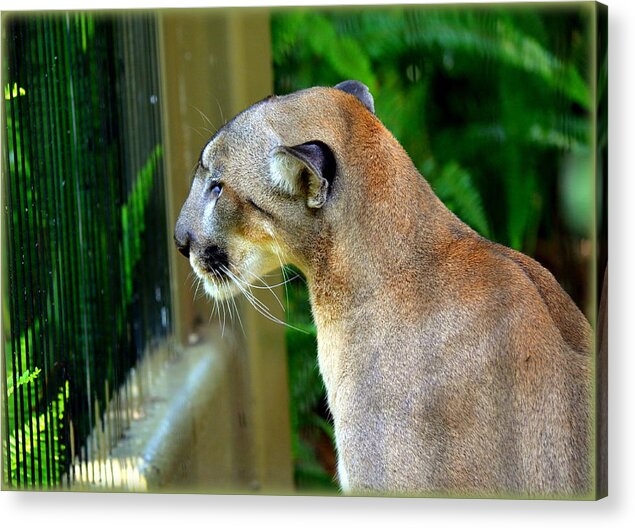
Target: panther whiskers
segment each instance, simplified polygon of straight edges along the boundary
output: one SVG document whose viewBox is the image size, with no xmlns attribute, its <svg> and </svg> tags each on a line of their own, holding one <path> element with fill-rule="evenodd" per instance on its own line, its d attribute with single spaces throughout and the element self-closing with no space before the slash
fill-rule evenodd
<svg viewBox="0 0 635 528">
<path fill-rule="evenodd" d="M 271 321 L 301 332 L 306 333 L 305 331 L 287 323 L 274 316 L 263 302 L 256 298 L 254 294 L 251 291 L 252 285 L 240 278 L 226 267 L 221 265 L 221 270 L 227 275 L 241 292 L 252 306 L 262 315 Z"/>
</svg>

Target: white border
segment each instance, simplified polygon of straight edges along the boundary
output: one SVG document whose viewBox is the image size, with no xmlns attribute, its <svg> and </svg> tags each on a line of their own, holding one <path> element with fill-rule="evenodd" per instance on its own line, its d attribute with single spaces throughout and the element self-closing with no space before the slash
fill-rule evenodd
<svg viewBox="0 0 635 528">
<path fill-rule="evenodd" d="M 609 425 L 609 497 L 599 502 L 587 502 L 420 499 L 375 499 L 300 497 L 268 497 L 184 495 L 91 494 L 0 492 L 0 521 L 5 526 L 34 526 L 45 528 L 79 526 L 110 527 L 117 521 L 123 526 L 187 528 L 197 526 L 282 526 L 305 527 L 358 526 L 425 527 L 467 526 L 471 528 L 575 526 L 579 528 L 592 527 L 635 526 L 634 451 L 635 393 L 635 355 L 629 333 L 634 324 L 629 300 L 634 297 L 633 260 L 635 178 L 633 171 L 635 104 L 634 62 L 635 20 L 633 16 L 634 0 L 606 0 L 609 10 L 609 138 L 609 226 L 610 290 Z M 83 2 L 64 0 L 56 2 L 37 0 L 23 0 L 2 6 L 10 9 L 112 8 L 199 7 L 217 5 L 295 5 L 334 4 L 339 2 L 320 2 L 292 1 L 222 3 L 197 0 L 174 1 L 148 0 Z M 348 0 L 346 4 L 364 5 L 390 3 Z M 427 3 L 457 3 L 429 1 Z"/>
</svg>

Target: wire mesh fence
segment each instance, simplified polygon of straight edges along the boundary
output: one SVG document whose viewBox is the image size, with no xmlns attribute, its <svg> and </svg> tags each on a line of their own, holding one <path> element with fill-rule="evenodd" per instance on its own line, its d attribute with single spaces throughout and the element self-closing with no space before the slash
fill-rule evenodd
<svg viewBox="0 0 635 528">
<path fill-rule="evenodd" d="M 107 14 L 63 13 L 51 15 L 12 15 L 3 17 L 3 224 L 3 409 L 3 482 L 6 487 L 43 488 L 72 485 L 96 453 L 109 450 L 131 419 L 128 401 L 133 398 L 124 380 L 144 356 L 161 347 L 169 347 L 172 326 L 160 110 L 161 99 L 157 61 L 157 33 L 155 16 L 141 13 L 112 16 Z"/>
</svg>

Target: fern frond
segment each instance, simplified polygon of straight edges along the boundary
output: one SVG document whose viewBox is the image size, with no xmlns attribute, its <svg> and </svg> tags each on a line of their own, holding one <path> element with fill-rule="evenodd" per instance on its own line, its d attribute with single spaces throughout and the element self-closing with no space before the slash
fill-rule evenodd
<svg viewBox="0 0 635 528">
<path fill-rule="evenodd" d="M 450 209 L 465 222 L 485 237 L 490 237 L 490 230 L 480 194 L 473 182 L 471 174 L 454 161 L 444 165 L 441 170 L 430 175 L 430 182 L 437 195 L 446 205 Z"/>
</svg>

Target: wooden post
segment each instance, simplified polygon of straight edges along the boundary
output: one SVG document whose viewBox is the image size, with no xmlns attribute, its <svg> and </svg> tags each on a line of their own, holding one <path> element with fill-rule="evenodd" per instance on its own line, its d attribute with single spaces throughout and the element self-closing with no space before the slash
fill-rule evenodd
<svg viewBox="0 0 635 528">
<path fill-rule="evenodd" d="M 208 9 L 204 10 L 165 10 L 161 14 L 165 117 L 170 229 L 174 226 L 179 210 L 187 195 L 193 169 L 201 150 L 211 135 L 236 113 L 272 93 L 269 17 L 267 11 L 260 9 Z M 225 340 L 235 343 L 233 366 L 230 370 L 234 393 L 226 396 L 233 401 L 235 424 L 234 444 L 226 446 L 228 450 L 238 450 L 244 467 L 236 469 L 242 476 L 246 486 L 261 492 L 287 492 L 293 489 L 286 352 L 283 326 L 272 323 L 259 314 L 244 300 L 239 305 L 244 328 L 232 327 L 225 332 Z M 182 343 L 188 343 L 209 332 L 208 320 L 212 304 L 207 300 L 193 300 L 194 288 L 188 276 L 191 272 L 188 262 L 174 251 L 172 261 L 175 289 L 174 305 L 178 336 Z M 260 297 L 278 318 L 283 319 L 284 315 L 269 292 L 265 292 Z M 220 337 L 213 334 L 211 342 Z"/>
</svg>

